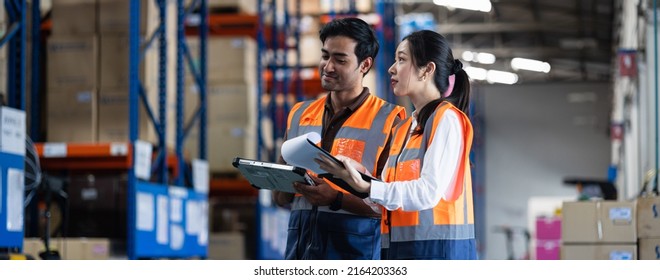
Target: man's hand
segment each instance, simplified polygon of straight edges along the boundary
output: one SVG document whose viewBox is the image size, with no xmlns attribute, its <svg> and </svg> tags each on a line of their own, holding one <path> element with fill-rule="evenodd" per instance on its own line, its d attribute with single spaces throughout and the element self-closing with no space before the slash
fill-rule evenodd
<svg viewBox="0 0 660 280">
<path fill-rule="evenodd" d="M 278 206 L 283 207 L 288 207 L 291 203 L 293 200 L 294 194 L 288 193 L 287 192 L 273 191 L 272 194 L 273 199 Z"/>
<path fill-rule="evenodd" d="M 294 183 L 293 187 L 309 201 L 312 205 L 319 206 L 326 206 L 331 204 L 336 198 L 338 191 L 334 189 L 323 180 L 319 178 L 312 177 L 316 184 L 316 186 L 313 186 L 302 183 Z"/>
</svg>

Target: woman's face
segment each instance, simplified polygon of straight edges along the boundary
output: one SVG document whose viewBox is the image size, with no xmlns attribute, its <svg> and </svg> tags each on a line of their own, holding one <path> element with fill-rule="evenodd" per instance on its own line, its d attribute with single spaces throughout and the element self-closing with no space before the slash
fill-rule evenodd
<svg viewBox="0 0 660 280">
<path fill-rule="evenodd" d="M 399 44 L 395 53 L 395 61 L 392 66 L 388 70 L 388 72 L 391 76 L 391 84 L 393 91 L 396 96 L 407 96 L 412 92 L 418 82 L 418 71 L 413 62 L 409 47 L 408 40 L 404 40 Z"/>
</svg>

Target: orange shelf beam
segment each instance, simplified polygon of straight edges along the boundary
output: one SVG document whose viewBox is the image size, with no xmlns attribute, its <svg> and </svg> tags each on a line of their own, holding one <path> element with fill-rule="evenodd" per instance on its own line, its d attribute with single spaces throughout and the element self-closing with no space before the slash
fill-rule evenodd
<svg viewBox="0 0 660 280">
<path fill-rule="evenodd" d="M 219 195 L 227 195 L 250 196 L 254 196 L 258 195 L 258 190 L 250 185 L 250 184 L 246 179 L 242 178 L 212 178 L 210 181 L 210 196 Z"/>
<path fill-rule="evenodd" d="M 132 164 L 131 147 L 126 143 L 36 143 L 35 145 L 43 168 L 53 170 L 76 169 L 85 169 L 89 170 L 104 169 L 128 169 Z"/>
<path fill-rule="evenodd" d="M 128 169 L 132 166 L 132 147 L 127 143 L 36 143 L 35 145 L 40 159 L 40 163 L 43 169 L 52 170 L 105 170 Z M 167 164 L 170 171 L 173 176 L 177 176 L 179 171 L 177 161 L 177 157 L 171 153 L 168 153 Z"/>
</svg>

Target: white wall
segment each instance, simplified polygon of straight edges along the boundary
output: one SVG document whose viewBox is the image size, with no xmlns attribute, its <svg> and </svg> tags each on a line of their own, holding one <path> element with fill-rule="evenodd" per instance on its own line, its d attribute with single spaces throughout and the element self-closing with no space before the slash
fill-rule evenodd
<svg viewBox="0 0 660 280">
<path fill-rule="evenodd" d="M 539 196 L 577 196 L 576 188 L 562 183 L 565 177 L 581 177 L 607 179 L 607 170 L 610 160 L 609 117 L 612 91 L 609 84 L 604 83 L 596 84 L 569 83 L 565 84 L 548 84 L 507 86 L 489 85 L 475 87 L 475 94 L 481 111 L 477 112 L 483 119 L 483 130 L 485 173 L 483 190 L 485 195 L 485 223 L 486 246 L 485 259 L 507 259 L 505 234 L 494 232 L 495 227 L 503 225 L 514 227 L 527 227 L 527 210 L 529 198 Z"/>
</svg>

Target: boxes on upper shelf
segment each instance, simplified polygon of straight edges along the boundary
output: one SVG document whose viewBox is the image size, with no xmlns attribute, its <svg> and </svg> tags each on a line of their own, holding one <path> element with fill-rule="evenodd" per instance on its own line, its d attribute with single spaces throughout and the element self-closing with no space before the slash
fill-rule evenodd
<svg viewBox="0 0 660 280">
<path fill-rule="evenodd" d="M 55 0 L 52 4 L 51 13 L 52 23 L 52 33 L 56 36 L 92 36 L 96 34 L 98 28 L 97 24 L 98 20 L 98 8 L 96 0 Z"/>
<path fill-rule="evenodd" d="M 97 36 L 82 36 L 78 37 L 60 36 L 53 36 L 48 39 L 47 48 L 47 64 L 48 88 L 67 87 L 76 87 L 97 88 L 98 47 Z"/>
<path fill-rule="evenodd" d="M 220 83 L 236 83 L 240 82 L 247 83 L 255 83 L 257 76 L 256 68 L 257 50 L 257 46 L 255 40 L 249 37 L 209 37 L 207 44 L 207 84 Z M 195 67 L 199 67 L 200 62 L 199 51 L 199 42 L 198 38 L 188 37 L 187 42 Z M 187 82 L 189 83 L 194 81 L 193 76 L 188 73 Z"/>
<path fill-rule="evenodd" d="M 47 103 L 47 142 L 97 142 L 97 131 L 98 120 L 97 115 L 97 94 L 96 89 L 92 88 L 58 87 L 48 88 Z"/>
</svg>

